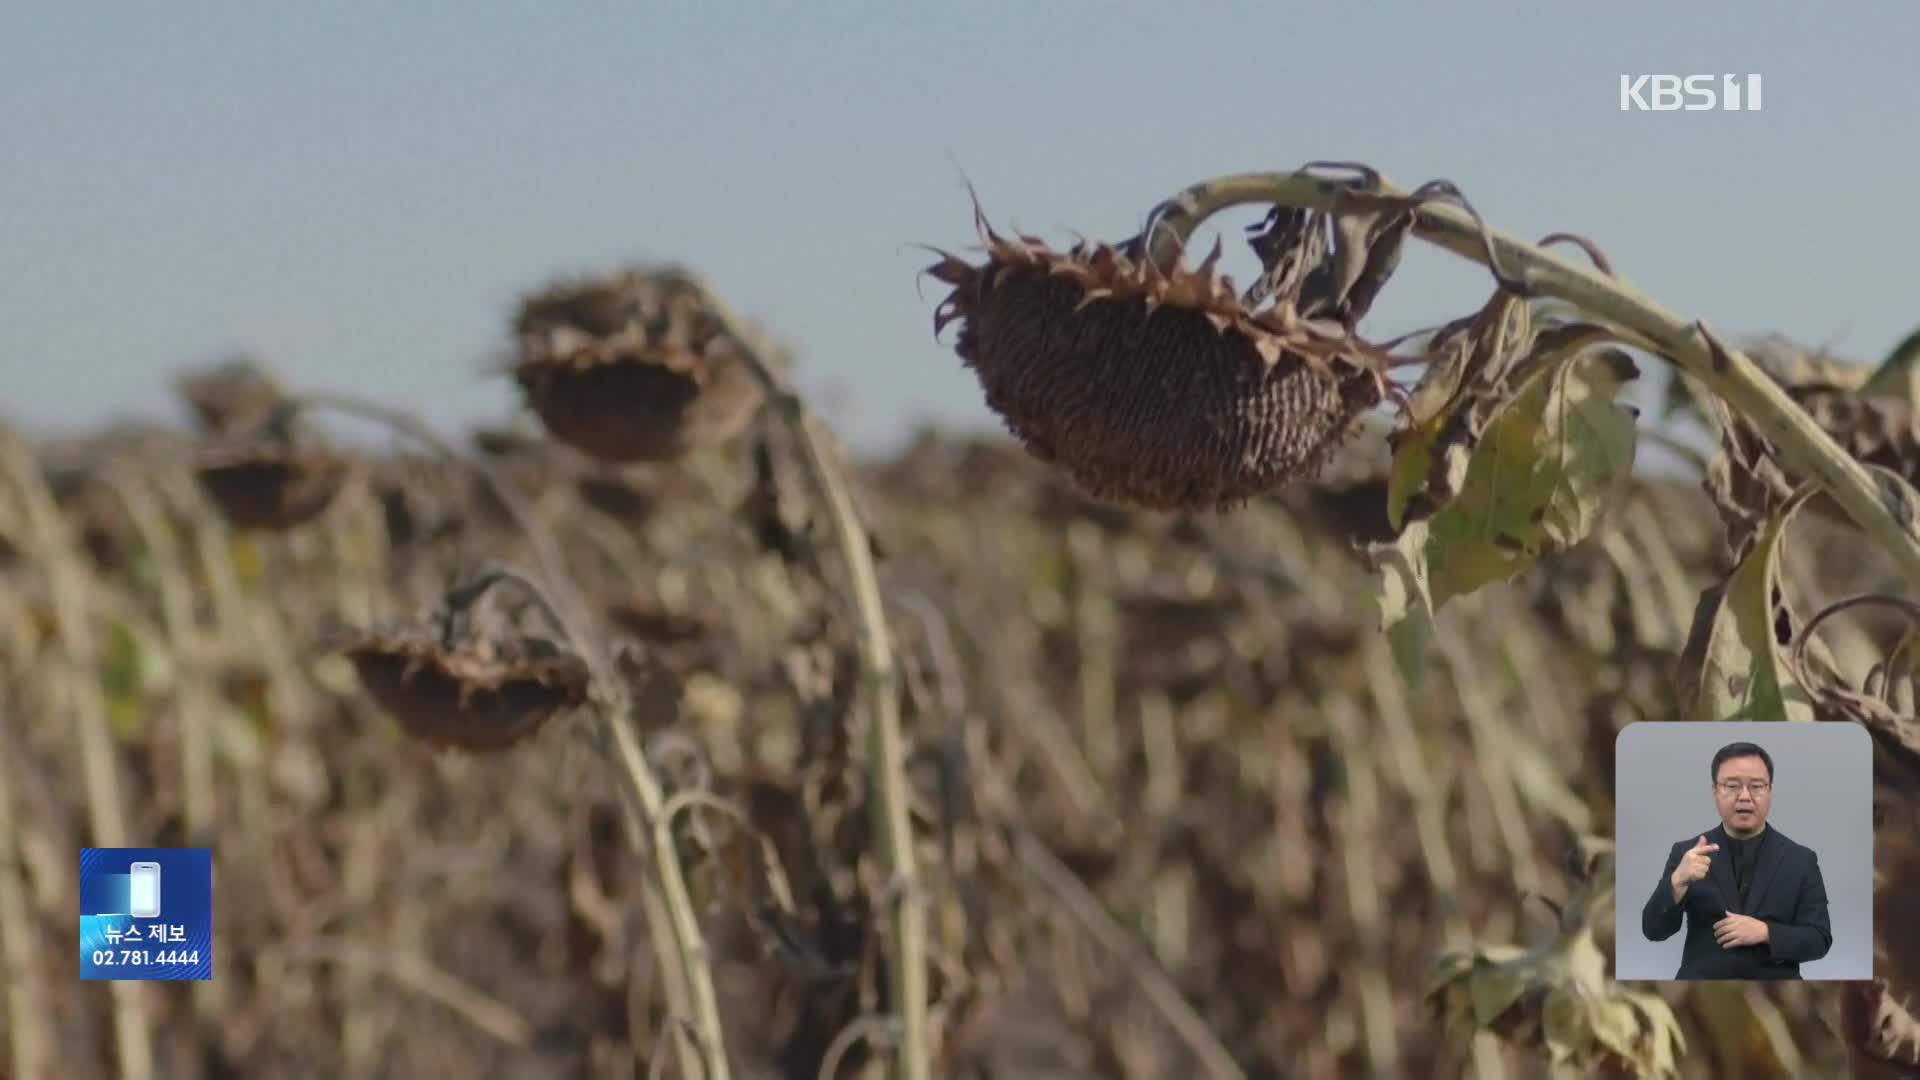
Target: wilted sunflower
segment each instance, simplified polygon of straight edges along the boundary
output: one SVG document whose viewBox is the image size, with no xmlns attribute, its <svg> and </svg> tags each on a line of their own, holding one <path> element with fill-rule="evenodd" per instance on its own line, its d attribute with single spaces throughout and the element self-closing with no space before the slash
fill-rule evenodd
<svg viewBox="0 0 1920 1080">
<path fill-rule="evenodd" d="M 238 355 L 208 367 L 184 373 L 175 383 L 175 388 L 185 400 L 202 430 L 215 435 L 250 430 L 272 415 L 286 400 L 283 387 L 262 364 L 249 355 Z"/>
<path fill-rule="evenodd" d="M 590 676 L 583 661 L 542 640 L 535 638 L 471 636 L 450 644 L 421 628 L 359 633 L 340 650 L 352 663 L 364 690 L 412 736 L 436 746 L 495 753 L 521 741 L 556 716 L 587 701 Z"/>
<path fill-rule="evenodd" d="M 1913 483 L 1920 482 L 1920 426 L 1916 425 L 1914 403 L 1903 397 L 1881 395 L 1867 396 L 1839 384 L 1811 383 L 1788 388 L 1788 394 L 1823 430 L 1858 461 L 1888 469 Z"/>
<path fill-rule="evenodd" d="M 1155 510 L 1231 509 L 1255 496 L 1313 476 L 1348 433 L 1353 420 L 1389 393 L 1382 367 L 1341 318 L 1306 318 L 1290 300 L 1248 307 L 1217 267 L 1218 245 L 1197 270 L 1158 267 L 1135 241 L 1121 246 L 1084 242 L 1062 253 L 1031 236 L 1003 237 L 978 217 L 988 260 L 978 267 L 949 254 L 926 272 L 954 287 L 935 315 L 936 334 L 952 321 L 963 321 L 955 350 L 979 378 L 988 404 L 1034 456 L 1059 467 L 1092 496 Z"/>
<path fill-rule="evenodd" d="M 720 444 L 741 432 L 765 397 L 752 372 L 725 342 L 717 322 L 704 307 L 699 291 L 668 272 L 631 268 L 605 276 L 560 282 L 525 298 L 513 323 L 518 349 L 510 371 L 552 437 L 607 463 L 672 460 L 693 449 Z"/>
<path fill-rule="evenodd" d="M 301 446 L 278 439 L 221 442 L 198 452 L 194 475 L 231 527 L 243 530 L 284 531 L 305 523 L 320 515 L 333 501 L 352 472 L 351 462 L 344 456 L 318 446 Z"/>
</svg>

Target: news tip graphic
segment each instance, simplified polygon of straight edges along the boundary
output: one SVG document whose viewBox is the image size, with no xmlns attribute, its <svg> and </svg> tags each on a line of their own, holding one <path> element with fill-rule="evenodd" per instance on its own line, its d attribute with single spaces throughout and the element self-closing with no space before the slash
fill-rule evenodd
<svg viewBox="0 0 1920 1080">
<path fill-rule="evenodd" d="M 79 860 L 79 925 L 81 978 L 87 980 L 208 980 L 212 979 L 211 858 L 208 848 L 83 848 Z"/>
</svg>

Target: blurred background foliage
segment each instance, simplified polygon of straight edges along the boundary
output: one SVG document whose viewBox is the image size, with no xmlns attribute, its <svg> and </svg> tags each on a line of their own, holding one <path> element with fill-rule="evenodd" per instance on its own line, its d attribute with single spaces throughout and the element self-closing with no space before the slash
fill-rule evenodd
<svg viewBox="0 0 1920 1080">
<path fill-rule="evenodd" d="M 941 1076 L 1205 1076 L 1222 1047 L 1247 1077 L 1546 1076 L 1555 1047 L 1615 1023 L 1607 1009 L 1671 1009 L 1679 1077 L 1846 1076 L 1841 985 L 1613 985 L 1611 895 L 1592 899 L 1612 821 L 1614 737 L 1625 723 L 1676 717 L 1675 669 L 1701 590 L 1726 574 L 1730 558 L 1700 475 L 1642 475 L 1589 542 L 1441 611 L 1425 664 L 1407 671 L 1377 627 L 1373 579 L 1355 545 L 1383 536 L 1387 464 L 1378 438 L 1361 439 L 1318 483 L 1226 516 L 1147 514 L 1091 503 L 1008 441 L 925 433 L 898 457 L 854 469 L 900 651 L 930 916 Z M 150 1036 L 155 1077 L 641 1076 L 668 1019 L 632 888 L 641 868 L 618 839 L 613 788 L 566 720 L 505 755 L 469 756 L 412 742 L 368 702 L 329 643 L 341 629 L 419 617 L 459 575 L 486 560 L 526 561 L 525 543 L 467 471 L 405 450 L 361 447 L 326 511 L 284 532 L 234 531 L 195 476 L 198 433 L 157 426 L 38 442 L 7 432 L 0 477 L 0 931 L 10 986 L 0 1026 L 12 1067 L 80 1080 L 115 1075 L 113 993 L 75 978 L 74 855 L 117 812 L 128 842 L 214 848 L 216 977 L 210 984 L 122 984 Z M 885 987 L 861 882 L 870 873 L 860 739 L 848 730 L 856 669 L 833 558 L 818 554 L 790 447 L 762 420 L 732 443 L 661 464 L 598 466 L 514 423 L 468 440 L 533 501 L 624 650 L 649 746 L 669 781 L 744 809 L 767 843 L 747 844 L 726 815 L 693 810 L 682 832 L 739 1076 L 814 1077 Z M 1803 612 L 1847 594 L 1900 587 L 1891 567 L 1843 525 L 1802 514 L 1783 558 Z M 1480 947 L 1482 967 L 1578 937 L 1583 1034 L 1523 976 L 1471 1000 L 1429 990 Z M 1912 797 L 1881 806 L 1883 890 L 1905 896 L 1917 885 Z M 1905 628 L 1868 610 L 1823 632 L 1856 681 Z M 1882 968 L 1898 998 L 1920 983 L 1920 953 L 1883 917 Z M 1445 1022 L 1461 1003 L 1504 1021 L 1475 1035 Z M 842 1076 L 876 1063 L 858 1050 L 840 1057 Z"/>
</svg>

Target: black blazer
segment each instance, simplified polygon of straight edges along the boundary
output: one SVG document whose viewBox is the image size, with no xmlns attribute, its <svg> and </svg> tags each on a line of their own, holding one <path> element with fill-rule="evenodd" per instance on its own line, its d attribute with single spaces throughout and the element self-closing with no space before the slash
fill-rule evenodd
<svg viewBox="0 0 1920 1080">
<path fill-rule="evenodd" d="M 1785 980 L 1800 979 L 1800 964 L 1824 958 L 1832 943 L 1827 894 L 1814 850 L 1792 841 L 1770 823 L 1755 866 L 1747 910 L 1730 900 L 1737 895 L 1725 828 L 1719 825 L 1705 834 L 1709 843 L 1721 845 L 1711 856 L 1708 876 L 1691 884 L 1680 905 L 1673 902 L 1670 878 L 1686 851 L 1696 843 L 1699 833 L 1673 845 L 1657 885 L 1643 909 L 1643 933 L 1650 941 L 1664 941 L 1680 930 L 1684 916 L 1687 932 L 1676 979 L 1730 979 Z M 1731 910 L 1769 923 L 1769 942 L 1723 950 L 1713 936 L 1713 925 Z"/>
</svg>

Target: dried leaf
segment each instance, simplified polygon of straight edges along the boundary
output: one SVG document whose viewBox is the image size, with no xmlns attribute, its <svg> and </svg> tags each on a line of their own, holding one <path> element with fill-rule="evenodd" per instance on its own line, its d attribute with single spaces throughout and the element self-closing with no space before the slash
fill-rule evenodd
<svg viewBox="0 0 1920 1080">
<path fill-rule="evenodd" d="M 1920 499 L 1913 495 L 1911 485 L 1920 478 L 1920 429 L 1915 422 L 1915 401 L 1900 397 L 1868 394 L 1837 383 L 1811 383 L 1788 388 L 1788 395 L 1830 437 L 1856 460 L 1884 474 L 1879 477 L 1886 505 L 1911 529 L 1920 524 Z M 1720 448 L 1709 465 L 1706 484 L 1727 529 L 1729 550 L 1738 555 L 1764 519 L 1807 477 L 1781 463 L 1771 445 L 1746 418 L 1734 414 L 1716 398 L 1706 405 L 1721 432 Z M 1830 496 L 1823 494 L 1814 499 L 1814 511 L 1827 519 L 1850 523 L 1846 514 Z"/>
<path fill-rule="evenodd" d="M 1854 1077 L 1891 1080 L 1913 1076 L 1920 1062 L 1920 931 L 1908 914 L 1913 890 L 1920 885 L 1920 806 L 1913 801 L 1914 760 L 1899 752 L 1870 727 L 1875 737 L 1874 921 L 1873 980 L 1847 983 L 1842 995 L 1840 1028 Z M 1913 716 L 1892 717 L 1894 723 L 1912 728 Z M 1885 713 L 1885 704 L 1855 695 Z M 1823 707 L 1831 701 L 1832 689 L 1823 696 Z M 1908 745 L 1920 749 L 1920 740 Z"/>
<path fill-rule="evenodd" d="M 1846 983 L 1842 999 L 1842 1027 L 1847 1037 L 1851 1075 L 1872 1080 L 1910 1077 L 1912 1068 L 1920 1065 L 1920 1015 L 1916 1015 L 1916 1003 L 1911 997 L 1903 998 L 1895 993 L 1883 977 L 1870 981 Z"/>
<path fill-rule="evenodd" d="M 1544 1052 L 1553 1064 L 1576 1067 L 1585 1076 L 1617 1071 L 1643 1077 L 1674 1077 L 1686 1044 L 1668 1004 L 1655 994 L 1624 989 L 1605 975 L 1605 959 L 1586 922 L 1578 920 L 1568 935 L 1531 950 L 1503 944 L 1444 953 L 1430 976 L 1426 998 L 1453 1024 L 1476 1030 L 1492 1030 L 1515 1046 Z"/>
<path fill-rule="evenodd" d="M 1272 301 L 1298 305 L 1302 288 L 1309 274 L 1315 272 L 1328 257 L 1329 240 L 1325 214 L 1298 207 L 1275 206 L 1261 223 L 1249 228 L 1248 244 L 1260 260 L 1264 272 L 1242 297 L 1243 304 L 1250 308 Z"/>
<path fill-rule="evenodd" d="M 1875 781 L 1904 790 L 1920 785 L 1920 720 L 1895 694 L 1895 683 L 1908 682 L 1905 698 L 1910 702 L 1914 691 L 1903 673 L 1910 671 L 1910 653 L 1916 628 L 1920 628 L 1920 605 L 1898 596 L 1868 592 L 1834 601 L 1811 616 L 1796 634 L 1788 664 L 1815 703 L 1816 720 L 1857 723 L 1866 729 L 1876 745 Z M 1830 618 L 1848 609 L 1869 604 L 1894 608 L 1909 617 L 1911 627 L 1885 659 L 1868 673 L 1863 689 L 1856 689 L 1833 677 L 1834 665 L 1808 653 L 1816 653 L 1821 644 L 1817 633 Z"/>
<path fill-rule="evenodd" d="M 1262 223 L 1249 229 L 1249 245 L 1261 261 L 1263 273 L 1243 298 L 1249 306 L 1269 301 L 1296 309 L 1303 319 L 1330 319 L 1349 331 L 1360 322 L 1398 267 L 1406 234 L 1425 195 L 1386 196 L 1379 193 L 1380 177 L 1373 169 L 1320 161 L 1305 168 L 1326 167 L 1359 172 L 1349 189 L 1366 199 L 1343 206 L 1339 213 L 1276 205 Z"/>
<path fill-rule="evenodd" d="M 1430 446 L 1440 432 L 1447 417 L 1461 407 L 1464 395 L 1471 391 L 1483 393 L 1495 389 L 1515 361 L 1533 344 L 1533 308 L 1512 293 L 1498 289 L 1477 314 L 1439 328 L 1425 349 L 1432 357 L 1407 402 L 1414 421 L 1412 429 L 1394 438 L 1395 451 L 1419 442 Z M 1411 469 L 1401 481 L 1410 496 L 1425 475 L 1425 469 Z M 1394 523 L 1399 525 L 1397 508 Z"/>
<path fill-rule="evenodd" d="M 1702 484 L 1720 514 L 1727 550 L 1737 559 L 1752 543 L 1755 534 L 1792 492 L 1792 484 L 1772 456 L 1768 444 L 1747 419 L 1732 412 L 1717 397 L 1708 402 L 1708 413 L 1715 418 L 1721 434 L 1719 448 L 1708 467 Z"/>
<path fill-rule="evenodd" d="M 1850 392 L 1857 392 L 1871 375 L 1869 364 L 1836 356 L 1824 349 L 1809 348 L 1779 334 L 1763 334 L 1746 340 L 1741 350 L 1773 381 L 1788 389 L 1817 385 L 1837 387 Z M 1670 416 L 1691 412 L 1712 413 L 1719 398 L 1696 380 L 1677 371 L 1668 384 L 1662 415 Z"/>
<path fill-rule="evenodd" d="M 1312 275 L 1306 284 L 1304 314 L 1311 318 L 1322 301 L 1344 325 L 1353 326 L 1364 316 L 1398 266 L 1405 236 L 1413 220 L 1412 206 L 1387 207 L 1368 213 L 1347 214 L 1335 217 L 1333 259 L 1320 265 L 1326 276 Z"/>
<path fill-rule="evenodd" d="M 1911 482 L 1920 474 L 1920 434 L 1915 425 L 1915 400 L 1869 395 L 1830 385 L 1814 385 L 1793 389 L 1788 395 L 1831 437 L 1854 458 L 1867 465 L 1881 467 Z"/>
</svg>

